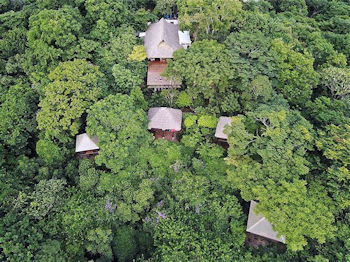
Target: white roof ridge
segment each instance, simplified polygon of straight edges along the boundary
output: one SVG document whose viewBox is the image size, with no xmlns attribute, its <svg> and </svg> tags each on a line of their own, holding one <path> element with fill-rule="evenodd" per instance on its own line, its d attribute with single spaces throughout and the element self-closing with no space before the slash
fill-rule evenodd
<svg viewBox="0 0 350 262">
<path fill-rule="evenodd" d="M 247 231 L 250 231 L 251 230 L 255 227 L 261 222 L 264 220 L 267 220 L 265 219 L 267 218 L 263 217 L 259 220 L 249 228 L 247 228 Z"/>
<path fill-rule="evenodd" d="M 166 35 L 165 24 L 163 23 L 167 23 L 163 17 L 159 22 L 163 22 L 160 24 L 162 25 L 161 28 L 161 39 L 159 43 L 157 44 L 159 44 L 163 41 L 167 43 L 166 39 Z"/>
</svg>

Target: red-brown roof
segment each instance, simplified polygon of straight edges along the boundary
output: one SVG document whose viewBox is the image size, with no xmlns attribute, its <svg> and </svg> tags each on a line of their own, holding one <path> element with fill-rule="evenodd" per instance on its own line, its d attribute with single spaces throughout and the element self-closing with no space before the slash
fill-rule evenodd
<svg viewBox="0 0 350 262">
<path fill-rule="evenodd" d="M 180 85 L 177 81 L 167 79 L 161 75 L 164 71 L 167 65 L 167 61 L 150 61 L 148 69 L 147 80 L 147 86 L 178 86 Z"/>
</svg>

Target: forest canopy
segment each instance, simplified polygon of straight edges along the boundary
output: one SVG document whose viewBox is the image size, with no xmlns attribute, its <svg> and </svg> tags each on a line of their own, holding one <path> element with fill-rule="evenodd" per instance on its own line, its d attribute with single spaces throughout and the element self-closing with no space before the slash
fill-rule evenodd
<svg viewBox="0 0 350 262">
<path fill-rule="evenodd" d="M 0 0 L 0 261 L 190 261 L 304 261 L 315 262 L 350 261 L 350 2 L 345 0 L 33 0 Z M 165 63 L 149 57 L 143 33 L 162 18 L 179 21 L 177 33 L 189 33 L 191 42 L 173 53 L 160 77 L 174 82 L 178 87 L 154 91 L 147 86 L 151 65 Z M 246 232 L 251 200 L 256 202 L 255 214 L 266 218 L 282 243 L 266 240 L 260 245 L 251 245 Z M 181 132 L 170 127 L 171 138 L 151 132 L 149 108 L 165 108 L 180 111 Z M 84 134 L 98 138 L 98 148 L 91 151 L 95 156 L 83 159 L 76 152 L 77 135 Z M 224 141 L 215 137 L 223 116 L 230 120 L 223 130 Z M 166 47 L 166 38 L 161 44 Z"/>
</svg>

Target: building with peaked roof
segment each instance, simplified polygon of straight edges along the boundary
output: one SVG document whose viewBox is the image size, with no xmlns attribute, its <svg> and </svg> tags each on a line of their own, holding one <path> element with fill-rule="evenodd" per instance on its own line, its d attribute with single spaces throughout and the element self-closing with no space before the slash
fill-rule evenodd
<svg viewBox="0 0 350 262">
<path fill-rule="evenodd" d="M 92 157 L 98 154 L 99 147 L 98 146 L 98 140 L 97 136 L 93 136 L 91 139 L 87 133 L 83 133 L 76 136 L 76 144 L 75 151 L 81 158 L 85 158 Z"/>
<path fill-rule="evenodd" d="M 256 214 L 254 209 L 257 204 L 258 206 L 258 203 L 254 201 L 251 201 L 250 206 L 249 212 L 246 232 L 247 232 L 255 236 L 261 237 L 270 240 L 278 242 L 285 244 L 285 237 L 283 236 L 278 236 L 278 232 L 274 231 L 273 227 L 271 224 L 264 216 Z M 253 246 L 266 245 L 266 241 L 264 244 L 264 240 L 258 239 L 260 238 L 255 238 L 254 240 L 250 239 L 249 241 Z M 249 236 L 253 239 L 254 237 Z"/>
<path fill-rule="evenodd" d="M 165 107 L 153 107 L 155 108 L 150 108 L 148 112 L 148 117 L 150 121 L 148 125 L 148 129 L 152 129 L 171 130 L 179 131 L 181 130 L 182 118 L 182 111 L 178 109 L 169 108 Z"/>
<path fill-rule="evenodd" d="M 226 126 L 231 126 L 231 119 L 230 117 L 222 116 L 219 119 L 218 123 L 216 128 L 215 137 L 220 140 L 225 141 L 227 140 L 228 136 L 226 133 L 225 128 L 226 130 Z"/>
<path fill-rule="evenodd" d="M 147 58 L 151 60 L 158 59 L 169 59 L 173 58 L 173 52 L 174 52 L 182 47 L 180 44 L 178 33 L 179 29 L 178 26 L 172 23 L 168 23 L 163 17 L 159 22 L 151 24 L 148 28 L 144 37 L 144 44 L 147 56 Z"/>
<path fill-rule="evenodd" d="M 144 44 L 148 60 L 163 59 L 169 59 L 173 58 L 173 52 L 181 48 L 185 48 L 185 49 L 191 45 L 191 41 L 189 31 L 180 31 L 178 25 L 178 20 L 167 20 L 163 18 L 158 22 L 152 24 L 151 23 L 146 32 L 140 34 L 139 36 L 144 38 Z"/>
<path fill-rule="evenodd" d="M 191 44 L 189 31 L 180 31 L 178 25 L 178 20 L 167 20 L 163 18 L 159 22 L 150 24 L 146 32 L 142 32 L 138 35 L 144 39 L 144 45 L 147 57 L 150 61 L 148 69 L 147 82 L 147 87 L 156 91 L 171 88 L 179 88 L 181 84 L 171 79 L 161 76 L 167 65 L 167 59 L 172 59 L 175 51 L 181 48 L 188 48 Z"/>
<path fill-rule="evenodd" d="M 182 111 L 178 109 L 169 108 L 165 107 L 157 107 L 153 108 L 149 108 L 148 115 L 149 120 L 148 129 L 154 134 L 156 139 L 163 138 L 172 141 L 177 141 L 177 134 L 181 131 L 182 119 Z"/>
</svg>

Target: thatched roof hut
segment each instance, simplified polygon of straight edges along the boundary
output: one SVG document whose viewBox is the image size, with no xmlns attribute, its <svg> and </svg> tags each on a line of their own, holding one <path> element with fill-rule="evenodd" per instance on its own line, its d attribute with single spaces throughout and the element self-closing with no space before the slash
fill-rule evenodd
<svg viewBox="0 0 350 262">
<path fill-rule="evenodd" d="M 150 121 L 148 125 L 148 129 L 154 129 L 181 131 L 182 117 L 182 111 L 178 109 L 175 109 L 163 107 L 157 107 L 153 108 L 150 108 L 148 112 L 148 117 Z"/>
<path fill-rule="evenodd" d="M 166 59 L 173 58 L 173 53 L 177 50 L 182 47 L 180 44 L 178 32 L 179 30 L 178 25 L 171 23 L 169 23 L 163 18 L 158 22 L 150 25 L 146 32 L 144 39 L 144 44 L 147 56 L 147 58 L 152 60 L 157 58 L 162 59 Z"/>
</svg>

